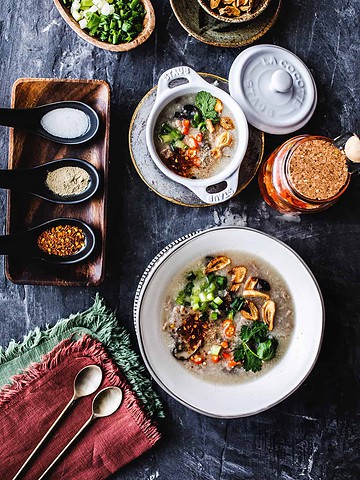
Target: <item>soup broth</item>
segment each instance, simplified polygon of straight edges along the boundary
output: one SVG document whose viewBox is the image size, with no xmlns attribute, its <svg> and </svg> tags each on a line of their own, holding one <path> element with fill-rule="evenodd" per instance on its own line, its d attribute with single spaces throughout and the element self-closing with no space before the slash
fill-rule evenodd
<svg viewBox="0 0 360 480">
<path fill-rule="evenodd" d="M 166 346 L 185 369 L 207 381 L 214 383 L 228 383 L 249 381 L 263 374 L 275 365 L 285 352 L 291 339 L 294 323 L 294 311 L 292 299 L 285 281 L 277 271 L 262 259 L 245 253 L 233 252 L 225 252 L 211 260 L 207 257 L 199 259 L 186 266 L 174 279 L 166 294 L 162 322 L 163 338 Z M 211 262 L 224 267 L 209 272 Z M 257 330 L 261 332 L 246 341 L 248 334 Z"/>
<path fill-rule="evenodd" d="M 216 175 L 229 165 L 237 145 L 237 135 L 235 123 L 228 108 L 218 99 L 214 97 L 208 92 L 203 91 L 197 93 L 183 95 L 170 102 L 159 115 L 155 129 L 155 144 L 157 152 L 164 164 L 175 173 L 186 178 L 197 179 L 205 179 Z"/>
</svg>

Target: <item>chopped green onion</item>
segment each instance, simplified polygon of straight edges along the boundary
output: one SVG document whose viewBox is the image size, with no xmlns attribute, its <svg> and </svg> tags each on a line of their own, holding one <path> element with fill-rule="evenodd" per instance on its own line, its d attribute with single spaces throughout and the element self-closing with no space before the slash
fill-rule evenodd
<svg viewBox="0 0 360 480">
<path fill-rule="evenodd" d="M 199 297 L 201 302 L 206 302 L 207 298 L 204 292 L 200 292 Z"/>
</svg>

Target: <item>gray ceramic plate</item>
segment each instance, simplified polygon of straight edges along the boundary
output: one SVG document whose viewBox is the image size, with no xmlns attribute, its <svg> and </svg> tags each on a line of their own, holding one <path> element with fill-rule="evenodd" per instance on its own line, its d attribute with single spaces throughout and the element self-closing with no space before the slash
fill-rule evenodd
<svg viewBox="0 0 360 480">
<path fill-rule="evenodd" d="M 254 43 L 269 31 L 276 21 L 280 11 L 282 0 L 273 0 L 263 13 L 254 19 L 246 23 L 226 23 L 218 20 L 206 13 L 196 0 L 169 0 L 174 13 L 179 22 L 188 33 L 200 41 L 214 46 L 234 48 Z"/>
<path fill-rule="evenodd" d="M 192 192 L 184 186 L 175 182 L 168 178 L 157 168 L 150 155 L 147 149 L 145 136 L 146 124 L 149 115 L 155 101 L 157 87 L 156 86 L 148 92 L 140 102 L 135 111 L 132 118 L 129 131 L 129 147 L 132 160 L 136 170 L 141 178 L 149 188 L 162 197 L 171 202 L 185 206 L 194 207 L 203 207 L 208 205 L 204 203 Z M 264 133 L 254 128 L 249 125 L 249 142 L 248 149 L 241 166 L 239 174 L 239 181 L 236 195 L 242 191 L 250 182 L 254 177 L 262 160 L 264 151 Z M 213 75 L 200 73 L 208 82 L 217 82 L 217 86 L 228 92 L 228 82 L 220 77 Z"/>
</svg>

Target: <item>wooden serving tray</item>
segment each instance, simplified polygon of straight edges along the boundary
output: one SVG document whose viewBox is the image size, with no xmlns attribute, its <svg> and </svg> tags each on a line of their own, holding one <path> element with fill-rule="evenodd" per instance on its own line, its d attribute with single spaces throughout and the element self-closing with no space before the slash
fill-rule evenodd
<svg viewBox="0 0 360 480">
<path fill-rule="evenodd" d="M 73 217 L 88 223 L 94 230 L 96 237 L 96 247 L 91 256 L 82 263 L 71 265 L 57 265 L 20 257 L 6 257 L 5 272 L 8 279 L 14 283 L 23 284 L 74 286 L 78 285 L 91 286 L 99 285 L 104 278 L 108 165 L 110 106 L 110 88 L 106 81 L 58 79 L 37 79 L 25 78 L 16 80 L 13 87 L 11 106 L 17 108 L 29 108 L 44 104 L 66 100 L 71 101 L 81 101 L 88 104 L 98 113 L 100 121 L 99 131 L 91 141 L 81 145 L 61 145 L 17 128 L 11 129 L 8 168 L 12 169 L 29 168 L 52 160 L 70 157 L 83 159 L 93 164 L 98 170 L 102 181 L 98 192 L 88 201 L 73 205 L 65 205 L 52 203 L 28 194 L 12 191 L 8 191 L 8 200 L 6 233 L 19 232 L 58 217 Z"/>
</svg>

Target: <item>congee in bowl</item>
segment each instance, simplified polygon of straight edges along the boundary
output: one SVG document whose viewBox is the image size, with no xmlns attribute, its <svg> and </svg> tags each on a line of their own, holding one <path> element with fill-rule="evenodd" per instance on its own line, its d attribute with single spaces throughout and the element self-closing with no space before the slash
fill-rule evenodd
<svg viewBox="0 0 360 480">
<path fill-rule="evenodd" d="M 237 134 L 236 123 L 231 112 L 221 100 L 204 89 L 195 93 L 185 93 L 174 99 L 166 105 L 159 115 L 155 125 L 154 138 L 156 150 L 163 164 L 174 173 L 182 177 L 190 179 L 205 179 L 216 176 L 230 164 L 237 146 Z"/>
<path fill-rule="evenodd" d="M 231 251 L 212 257 L 202 257 L 185 266 L 172 281 L 167 291 L 162 320 L 163 338 L 166 346 L 185 369 L 207 381 L 215 383 L 230 383 L 247 381 L 255 378 L 272 368 L 286 351 L 292 335 L 294 324 L 294 310 L 292 298 L 286 283 L 278 272 L 264 260 L 256 256 L 245 253 Z"/>
</svg>

